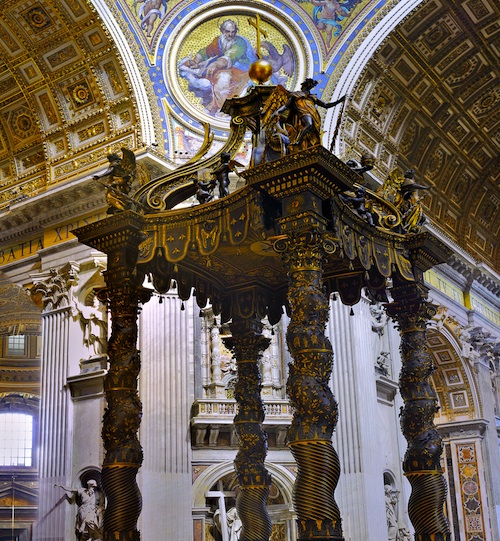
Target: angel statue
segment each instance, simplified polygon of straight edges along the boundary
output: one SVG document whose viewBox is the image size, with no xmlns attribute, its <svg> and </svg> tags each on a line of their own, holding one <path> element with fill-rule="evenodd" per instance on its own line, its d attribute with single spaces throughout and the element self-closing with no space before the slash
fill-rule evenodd
<svg viewBox="0 0 500 541">
<path fill-rule="evenodd" d="M 235 170 L 236 167 L 243 167 L 243 165 L 236 161 L 231 159 L 231 155 L 226 152 L 222 152 L 220 156 L 220 164 L 215 167 L 212 174 L 213 174 L 218 184 L 219 190 L 219 198 L 226 197 L 229 193 L 229 186 L 230 182 L 229 175 L 230 172 Z"/>
<path fill-rule="evenodd" d="M 292 92 L 288 91 L 279 84 L 269 98 L 275 107 L 271 115 L 272 118 L 280 118 L 282 114 L 285 118 L 285 128 L 290 138 L 289 148 L 291 152 L 302 150 L 321 144 L 321 119 L 316 106 L 320 106 L 327 109 L 335 106 L 345 100 L 345 96 L 336 101 L 329 103 L 324 102 L 311 93 L 311 90 L 319 83 L 311 78 L 307 78 L 301 85 L 301 90 Z"/>
<path fill-rule="evenodd" d="M 401 187 L 402 199 L 401 207 L 403 227 L 406 232 L 411 233 L 418 233 L 426 221 L 421 202 L 424 198 L 426 194 L 420 195 L 421 190 L 431 190 L 429 187 L 416 183 L 414 179 L 415 170 L 409 169 L 404 174 L 404 181 Z"/>
<path fill-rule="evenodd" d="M 136 175 L 136 162 L 134 153 L 125 147 L 121 149 L 123 157 L 121 158 L 115 153 L 109 154 L 107 158 L 109 162 L 109 168 L 101 175 L 96 175 L 92 178 L 99 181 L 107 177 L 107 182 L 102 184 L 106 186 L 106 199 L 109 206 L 106 214 L 113 214 L 117 212 L 130 209 L 133 205 L 133 199 L 128 196 Z"/>
</svg>

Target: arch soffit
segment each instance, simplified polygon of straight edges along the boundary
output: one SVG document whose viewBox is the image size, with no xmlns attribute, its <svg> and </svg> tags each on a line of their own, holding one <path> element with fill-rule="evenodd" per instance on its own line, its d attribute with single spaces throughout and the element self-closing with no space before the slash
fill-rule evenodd
<svg viewBox="0 0 500 541">
<path fill-rule="evenodd" d="M 326 93 L 336 98 L 348 93 L 350 99 L 343 116 L 342 141 L 337 141 L 336 154 L 347 159 L 369 154 L 376 158 L 375 174 L 382 181 L 396 165 L 402 170 L 413 168 L 423 184 L 433 188 L 424 201 L 427 217 L 476 259 L 496 268 L 500 259 L 500 249 L 496 240 L 500 232 L 500 216 L 498 178 L 498 156 L 500 149 L 496 136 L 499 128 L 498 70 L 492 33 L 497 23 L 497 11 L 493 0 L 487 0 L 479 5 L 452 1 L 432 0 L 424 2 L 398 2 L 359 45 L 350 44 L 351 57 L 344 56 L 335 69 Z M 331 134 L 337 121 L 338 110 L 330 109 L 325 125 Z"/>
<path fill-rule="evenodd" d="M 206 500 L 205 496 L 206 492 L 210 490 L 217 481 L 227 475 L 234 472 L 234 464 L 231 460 L 210 466 L 200 473 L 193 484 L 193 508 L 202 508 L 206 506 Z M 266 463 L 266 467 L 271 474 L 273 483 L 278 487 L 287 503 L 292 503 L 292 494 L 295 477 L 288 469 L 281 465 L 270 463 Z"/>
<path fill-rule="evenodd" d="M 482 407 L 473 371 L 467 361 L 462 354 L 462 346 L 457 334 L 461 327 L 451 318 L 447 318 L 442 326 L 434 324 L 429 327 L 428 334 L 429 353 L 431 354 L 436 369 L 431 378 L 436 391 L 441 409 L 436 418 L 436 425 L 454 421 L 479 419 L 481 417 Z"/>
</svg>

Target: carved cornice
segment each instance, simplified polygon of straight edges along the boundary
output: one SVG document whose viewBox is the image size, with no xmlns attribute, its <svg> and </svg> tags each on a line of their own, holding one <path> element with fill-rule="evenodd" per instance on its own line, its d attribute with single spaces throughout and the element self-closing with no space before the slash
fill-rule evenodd
<svg viewBox="0 0 500 541">
<path fill-rule="evenodd" d="M 44 227 L 54 223 L 60 223 L 68 219 L 82 215 L 96 209 L 103 209 L 105 204 L 104 191 L 103 187 L 96 182 L 85 180 L 64 189 L 58 189 L 50 190 L 40 195 L 0 213 L 0 237 L 3 242 L 8 243 L 42 231 Z"/>
<path fill-rule="evenodd" d="M 248 183 L 256 188 L 264 190 L 272 196 L 280 199 L 287 196 L 303 191 L 305 187 L 320 196 L 327 199 L 338 193 L 352 188 L 355 183 L 362 183 L 363 179 L 343 162 L 323 147 L 318 146 L 266 163 L 242 172 L 241 176 L 247 179 Z"/>
<path fill-rule="evenodd" d="M 470 421 L 464 420 L 458 422 L 439 424 L 438 429 L 439 433 L 442 435 L 444 440 L 449 441 L 476 438 L 482 438 L 489 424 L 489 421 L 485 419 L 475 419 Z"/>
<path fill-rule="evenodd" d="M 471 261 L 466 261 L 454 253 L 448 260 L 449 266 L 463 276 L 469 284 L 469 288 L 476 281 L 488 291 L 500 299 L 500 277 L 490 269 L 481 263 L 473 260 Z"/>
<path fill-rule="evenodd" d="M 142 216 L 132 211 L 124 211 L 111 216 L 102 221 L 90 224 L 74 230 L 73 233 L 78 237 L 79 241 L 107 254 L 128 246 L 136 246 L 146 237 L 142 231 L 144 225 L 144 221 Z"/>
</svg>

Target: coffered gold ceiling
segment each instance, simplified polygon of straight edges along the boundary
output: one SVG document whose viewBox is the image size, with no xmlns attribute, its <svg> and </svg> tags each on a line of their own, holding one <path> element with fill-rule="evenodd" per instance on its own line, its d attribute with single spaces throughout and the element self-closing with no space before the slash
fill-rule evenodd
<svg viewBox="0 0 500 541">
<path fill-rule="evenodd" d="M 128 146 L 135 146 L 134 133 L 136 117 L 128 83 L 116 52 L 97 15 L 85 2 L 78 0 L 17 0 L 4 2 L 0 7 L 0 209 L 29 195 L 40 193 L 52 185 L 71 178 L 105 158 L 106 153 L 128 141 Z"/>
<path fill-rule="evenodd" d="M 498 238 L 500 227 L 500 130 L 500 97 L 499 76 L 500 28 L 498 3 L 493 0 L 431 0 L 424 2 L 386 38 L 368 64 L 354 91 L 347 116 L 345 138 L 347 152 L 374 154 L 377 158 L 377 173 L 383 178 L 396 165 L 403 169 L 414 168 L 417 172 L 418 181 L 433 188 L 425 201 L 428 213 L 435 224 L 474 257 L 498 270 L 500 261 Z"/>
</svg>

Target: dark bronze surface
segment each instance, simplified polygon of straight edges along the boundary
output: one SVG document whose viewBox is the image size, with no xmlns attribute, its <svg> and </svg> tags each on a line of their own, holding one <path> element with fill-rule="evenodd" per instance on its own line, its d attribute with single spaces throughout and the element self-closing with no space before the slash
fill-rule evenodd
<svg viewBox="0 0 500 541">
<path fill-rule="evenodd" d="M 388 279 L 393 280 L 393 301 L 387 309 L 401 327 L 403 366 L 400 383 L 405 406 L 402 417 L 403 432 L 409 444 L 403 468 L 413 488 L 409 513 L 420 540 L 449 538 L 446 520 L 442 514 L 445 486 L 439 463 L 441 444 L 432 423 L 437 401 L 428 378 L 433 370 L 426 349 L 425 327 L 434 308 L 425 299 L 423 272 L 450 256 L 443 244 L 429 233 L 413 233 L 392 227 L 398 221 L 397 208 L 379 197 L 375 221 L 371 221 L 349 194 L 363 181 L 361 176 L 319 145 L 243 171 L 246 186 L 218 200 L 187 208 L 171 209 L 169 204 L 191 191 L 195 168 L 207 166 L 207 160 L 181 168 L 165 179 L 144 186 L 135 197 L 150 210 L 141 215 L 129 210 L 74 231 L 80 240 L 110 255 L 107 279 L 113 323 L 110 351 L 111 370 L 105 387 L 108 404 L 103 431 L 106 450 L 103 480 L 110 504 L 105 525 L 106 541 L 123 528 L 123 540 L 136 539 L 135 523 L 140 510 L 140 499 L 135 487 L 135 474 L 143 459 L 137 436 L 141 407 L 135 390 L 140 360 L 135 346 L 137 309 L 143 276 L 149 275 L 157 292 L 169 291 L 174 280 L 181 300 L 194 295 L 201 308 L 210 304 L 223 323 L 231 321 L 232 338 L 226 340 L 237 361 L 239 378 L 236 393 L 239 410 L 235 420 L 241 446 L 235 463 L 241 490 L 237 505 L 243 524 L 245 541 L 268 541 L 271 527 L 265 505 L 270 480 L 264 464 L 268 444 L 261 425 L 264 418 L 257 361 L 266 341 L 261 335 L 260 320 L 267 317 L 272 325 L 279 321 L 284 306 L 291 318 L 286 339 L 293 361 L 286 387 L 295 410 L 288 443 L 299 467 L 294 496 L 300 540 L 339 541 L 343 538 L 340 512 L 333 496 L 341 469 L 331 439 L 337 420 L 337 406 L 329 385 L 333 359 L 332 347 L 325 334 L 330 292 L 338 292 L 343 303 L 351 305 L 359 301 L 363 287 L 374 300 L 387 302 Z M 258 145 L 260 112 L 266 89 L 226 102 L 225 110 L 233 115 L 231 141 L 237 141 L 243 129 L 250 129 Z M 220 152 L 213 164 L 219 163 Z"/>
</svg>

